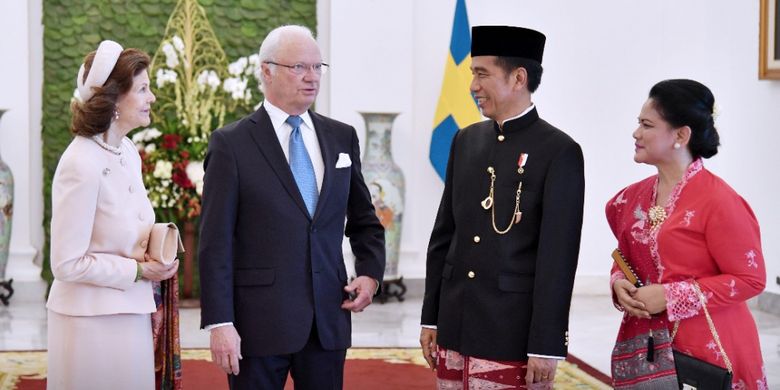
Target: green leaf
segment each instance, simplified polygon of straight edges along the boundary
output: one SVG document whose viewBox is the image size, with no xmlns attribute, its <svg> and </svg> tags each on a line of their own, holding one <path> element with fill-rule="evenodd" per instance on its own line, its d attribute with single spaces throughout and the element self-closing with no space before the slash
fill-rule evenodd
<svg viewBox="0 0 780 390">
<path fill-rule="evenodd" d="M 250 23 L 244 22 L 246 23 L 242 23 L 240 30 L 243 36 L 249 38 L 257 38 L 259 34 L 259 28 L 254 23 Z"/>
<path fill-rule="evenodd" d="M 85 15 L 81 15 L 74 17 L 72 20 L 75 25 L 80 26 L 84 25 L 85 24 L 89 21 L 89 17 Z"/>
</svg>

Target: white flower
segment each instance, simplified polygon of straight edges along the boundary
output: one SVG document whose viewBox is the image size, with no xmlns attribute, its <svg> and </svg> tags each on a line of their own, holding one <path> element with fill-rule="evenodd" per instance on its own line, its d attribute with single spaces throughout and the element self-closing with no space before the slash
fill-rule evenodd
<svg viewBox="0 0 780 390">
<path fill-rule="evenodd" d="M 228 65 L 228 71 L 232 76 L 237 76 L 243 73 L 247 66 L 248 60 L 246 57 L 240 57 L 239 59 L 232 63 Z"/>
<path fill-rule="evenodd" d="M 245 71 L 245 75 L 254 77 L 259 83 L 261 74 L 261 62 L 260 58 L 258 54 L 254 54 L 249 57 L 249 64 Z"/>
<path fill-rule="evenodd" d="M 722 111 L 722 109 L 717 103 L 713 103 L 713 107 L 712 114 L 713 121 L 717 120 L 717 119 Z"/>
<path fill-rule="evenodd" d="M 186 167 L 185 171 L 190 181 L 194 184 L 196 188 L 196 192 L 199 196 L 202 195 L 203 185 L 203 179 L 205 174 L 202 161 L 191 161 Z"/>
<path fill-rule="evenodd" d="M 246 89 L 248 82 L 245 78 L 226 78 L 223 84 L 223 88 L 226 92 L 230 93 L 232 98 L 235 100 L 244 100 L 246 95 Z"/>
<path fill-rule="evenodd" d="M 261 63 L 260 58 L 258 54 L 253 54 L 248 57 L 249 66 L 246 68 L 245 73 L 247 75 L 254 75 L 259 71 Z"/>
<path fill-rule="evenodd" d="M 215 71 L 211 70 L 208 75 L 207 84 L 211 87 L 212 91 L 216 90 L 219 86 L 221 83 L 221 79 L 220 81 L 219 77 Z"/>
<path fill-rule="evenodd" d="M 197 84 L 202 88 L 200 89 L 204 89 L 208 79 L 209 71 L 205 70 L 200 72 L 196 79 Z"/>
<path fill-rule="evenodd" d="M 172 176 L 172 171 L 173 165 L 170 161 L 158 160 L 155 167 L 153 174 L 154 177 L 164 179 L 170 179 Z"/>
<path fill-rule="evenodd" d="M 174 47 L 169 43 L 165 43 L 162 48 L 162 50 L 166 57 L 166 65 L 170 68 L 175 68 L 179 63 L 178 55 Z"/>
<path fill-rule="evenodd" d="M 146 134 L 144 138 L 144 141 L 150 141 L 155 139 L 161 136 L 163 132 L 161 132 L 155 128 L 149 128 L 145 130 Z"/>
<path fill-rule="evenodd" d="M 135 144 L 145 143 L 153 140 L 157 138 L 163 134 L 155 128 L 147 128 L 137 132 L 133 135 L 132 140 Z"/>
<path fill-rule="evenodd" d="M 144 153 L 150 154 L 156 151 L 156 145 L 154 144 L 150 144 L 146 146 L 144 150 L 146 152 Z"/>
<path fill-rule="evenodd" d="M 145 132 L 148 130 L 146 129 L 139 131 L 134 134 L 131 139 L 134 144 L 138 144 L 142 142 L 144 140 Z"/>
<path fill-rule="evenodd" d="M 198 85 L 201 87 L 201 90 L 205 89 L 206 86 L 209 86 L 211 89 L 213 91 L 217 89 L 221 82 L 216 72 L 212 70 L 204 70 L 198 75 L 197 80 Z"/>
<path fill-rule="evenodd" d="M 174 71 L 169 69 L 159 68 L 156 74 L 156 83 L 158 88 L 161 88 L 170 83 L 172 84 L 177 82 L 177 73 Z"/>
<path fill-rule="evenodd" d="M 173 45 L 178 52 L 182 54 L 184 53 L 184 47 L 185 49 L 184 43 L 180 37 L 176 35 L 174 35 L 171 40 L 173 44 Z"/>
</svg>

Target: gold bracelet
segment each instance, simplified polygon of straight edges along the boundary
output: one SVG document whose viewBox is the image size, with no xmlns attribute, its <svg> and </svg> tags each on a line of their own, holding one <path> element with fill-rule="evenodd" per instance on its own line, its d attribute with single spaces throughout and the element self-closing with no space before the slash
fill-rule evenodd
<svg viewBox="0 0 780 390">
<path fill-rule="evenodd" d="M 143 269 L 140 263 L 141 262 L 137 262 L 137 269 L 136 276 L 134 282 L 139 282 L 137 281 L 141 280 L 143 273 Z"/>
</svg>

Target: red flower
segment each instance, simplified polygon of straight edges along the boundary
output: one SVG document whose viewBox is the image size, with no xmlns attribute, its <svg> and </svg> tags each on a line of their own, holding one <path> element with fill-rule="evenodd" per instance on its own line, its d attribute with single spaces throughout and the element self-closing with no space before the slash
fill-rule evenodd
<svg viewBox="0 0 780 390">
<path fill-rule="evenodd" d="M 172 181 L 177 185 L 184 189 L 194 188 L 194 184 L 190 180 L 186 172 L 186 168 L 189 162 L 185 160 L 173 163 Z"/>
<path fill-rule="evenodd" d="M 172 150 L 177 148 L 178 144 L 181 140 L 181 136 L 177 134 L 164 134 L 163 137 L 162 147 L 169 150 Z"/>
<path fill-rule="evenodd" d="M 190 188 L 194 187 L 192 183 L 187 176 L 186 172 L 176 169 L 172 174 L 172 181 L 179 186 L 183 188 Z"/>
<path fill-rule="evenodd" d="M 179 152 L 182 159 L 187 160 L 188 160 L 190 155 L 188 150 L 183 150 Z"/>
</svg>

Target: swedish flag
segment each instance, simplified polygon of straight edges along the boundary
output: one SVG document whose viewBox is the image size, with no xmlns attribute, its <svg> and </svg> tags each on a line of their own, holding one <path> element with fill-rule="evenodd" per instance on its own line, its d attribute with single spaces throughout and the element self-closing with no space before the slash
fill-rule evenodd
<svg viewBox="0 0 780 390">
<path fill-rule="evenodd" d="M 480 120 L 481 116 L 476 103 L 470 92 L 471 73 L 470 69 L 471 61 L 470 50 L 471 44 L 470 29 L 467 12 L 464 0 L 457 0 L 450 45 L 450 52 L 446 62 L 444 79 L 434 119 L 434 128 L 431 141 L 430 152 L 430 160 L 440 177 L 444 180 L 452 140 L 458 129 L 465 127 Z"/>
</svg>

